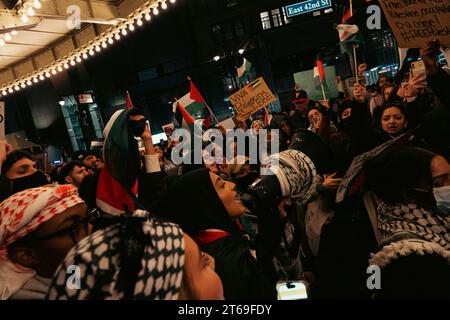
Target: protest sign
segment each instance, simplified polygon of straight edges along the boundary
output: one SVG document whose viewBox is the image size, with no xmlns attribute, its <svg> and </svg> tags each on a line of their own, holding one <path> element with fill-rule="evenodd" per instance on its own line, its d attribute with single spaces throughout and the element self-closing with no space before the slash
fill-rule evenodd
<svg viewBox="0 0 450 320">
<path fill-rule="evenodd" d="M 336 203 L 343 201 L 346 196 L 353 193 L 363 185 L 365 176 L 361 175 L 365 161 L 373 158 L 379 155 L 387 149 L 393 146 L 397 145 L 401 145 L 407 142 L 409 138 L 413 135 L 413 131 L 410 131 L 394 139 L 392 139 L 381 145 L 365 153 L 355 157 L 352 162 L 343 179 L 338 188 L 336 195 Z"/>
<path fill-rule="evenodd" d="M 229 99 L 236 111 L 238 120 L 242 121 L 246 119 L 259 110 L 267 106 L 276 100 L 275 96 L 273 94 L 262 77 L 260 77 L 237 92 L 229 97 Z"/>
<path fill-rule="evenodd" d="M 438 39 L 444 45 L 450 45 L 450 2 L 447 0 L 379 0 L 388 22 L 393 32 L 400 48 L 416 48 L 423 47 L 429 40 Z"/>
</svg>

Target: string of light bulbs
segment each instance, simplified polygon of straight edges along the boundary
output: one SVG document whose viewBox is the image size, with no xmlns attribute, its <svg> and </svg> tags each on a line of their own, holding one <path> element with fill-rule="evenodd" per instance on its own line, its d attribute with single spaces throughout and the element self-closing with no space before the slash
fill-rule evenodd
<svg viewBox="0 0 450 320">
<path fill-rule="evenodd" d="M 20 78 L 5 84 L 0 85 L 0 98 L 19 91 L 46 79 L 50 78 L 54 75 L 75 66 L 85 60 L 86 60 L 112 45 L 134 31 L 139 27 L 143 26 L 144 21 L 151 21 L 152 16 L 158 16 L 160 9 L 165 10 L 168 8 L 168 3 L 175 4 L 176 0 L 161 0 L 153 1 L 151 0 L 128 16 L 126 20 L 110 28 L 103 33 L 64 57 L 59 59 L 45 67 L 40 69 Z M 23 3 L 23 9 L 26 3 L 30 3 L 34 6 L 40 0 L 30 0 Z M 28 4 L 25 8 L 31 8 Z"/>
</svg>

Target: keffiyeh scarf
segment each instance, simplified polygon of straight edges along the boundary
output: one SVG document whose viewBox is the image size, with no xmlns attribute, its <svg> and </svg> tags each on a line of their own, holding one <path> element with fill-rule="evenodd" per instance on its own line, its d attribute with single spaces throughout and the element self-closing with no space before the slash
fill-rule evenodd
<svg viewBox="0 0 450 320">
<path fill-rule="evenodd" d="M 77 189 L 70 185 L 53 185 L 29 189 L 17 193 L 0 203 L 0 299 L 7 299 L 16 292 L 29 280 L 35 275 L 35 271 L 16 264 L 9 259 L 8 255 L 7 246 L 29 234 L 41 225 L 55 216 L 84 201 L 78 195 Z"/>
<path fill-rule="evenodd" d="M 268 169 L 276 175 L 281 187 L 283 198 L 288 196 L 302 203 L 307 202 L 316 189 L 315 186 L 318 182 L 316 169 L 313 163 L 309 157 L 300 151 L 289 149 L 269 157 L 268 161 L 269 165 Z"/>
</svg>

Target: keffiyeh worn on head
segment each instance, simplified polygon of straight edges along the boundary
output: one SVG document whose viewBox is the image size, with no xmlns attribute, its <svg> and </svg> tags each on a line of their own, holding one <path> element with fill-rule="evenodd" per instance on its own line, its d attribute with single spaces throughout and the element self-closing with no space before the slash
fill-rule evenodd
<svg viewBox="0 0 450 320">
<path fill-rule="evenodd" d="M 17 193 L 0 203 L 0 299 L 7 299 L 16 292 L 30 279 L 35 275 L 35 271 L 16 264 L 11 261 L 8 256 L 7 247 L 11 244 L 29 234 L 41 225 L 55 216 L 76 205 L 84 201 L 78 196 L 77 189 L 70 185 L 53 185 L 29 189 Z"/>
<path fill-rule="evenodd" d="M 51 300 L 69 299 L 74 300 L 106 300 L 129 299 L 162 300 L 177 299 L 181 287 L 184 263 L 185 246 L 183 233 L 179 226 L 150 216 L 146 221 L 139 222 L 146 238 L 146 242 L 139 260 L 139 265 L 135 274 L 125 273 L 125 282 L 121 281 L 123 265 L 121 261 L 121 241 L 123 237 L 123 223 L 118 223 L 98 231 L 83 239 L 69 252 L 64 261 L 57 270 L 53 279 L 47 298 Z M 79 266 L 80 273 L 80 287 L 72 286 L 67 286 L 71 274 L 66 272 L 71 265 Z M 131 289 L 130 294 L 125 293 Z"/>
<path fill-rule="evenodd" d="M 289 196 L 302 202 L 306 202 L 315 189 L 317 173 L 314 164 L 308 156 L 298 150 L 289 149 L 269 157 L 268 161 L 269 165 L 268 169 L 275 174 L 280 184 L 283 198 Z"/>
</svg>

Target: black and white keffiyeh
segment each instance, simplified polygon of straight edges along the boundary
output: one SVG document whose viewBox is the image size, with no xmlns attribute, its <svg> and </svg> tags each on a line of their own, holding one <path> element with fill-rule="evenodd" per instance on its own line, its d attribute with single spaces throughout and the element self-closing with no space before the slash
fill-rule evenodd
<svg viewBox="0 0 450 320">
<path fill-rule="evenodd" d="M 121 224 L 115 224 L 96 232 L 84 239 L 73 248 L 55 273 L 47 298 L 51 300 L 83 300 L 87 299 L 104 300 L 113 300 L 126 298 L 124 292 L 119 284 L 120 279 L 121 263 L 120 259 L 121 233 Z M 143 231 L 149 238 L 148 243 L 144 246 L 141 260 L 140 269 L 135 279 L 133 299 L 158 300 L 166 300 L 177 299 L 181 286 L 185 254 L 185 246 L 182 229 L 177 225 L 150 217 L 142 223 Z M 79 288 L 74 280 L 73 276 L 79 276 Z M 79 273 L 74 272 L 74 266 Z"/>
<path fill-rule="evenodd" d="M 268 160 L 269 165 L 268 168 L 271 172 L 275 174 L 280 184 L 283 198 L 288 196 L 303 203 L 307 201 L 315 190 L 315 186 L 318 180 L 315 165 L 309 157 L 300 151 L 289 149 L 269 157 Z"/>
<path fill-rule="evenodd" d="M 408 204 L 400 204 L 392 205 L 383 202 L 377 209 L 378 225 L 382 238 L 382 242 L 386 244 L 395 241 L 407 239 L 419 239 L 436 243 L 445 249 L 450 251 L 450 216 L 443 216 L 436 214 L 431 211 L 412 203 Z"/>
</svg>

